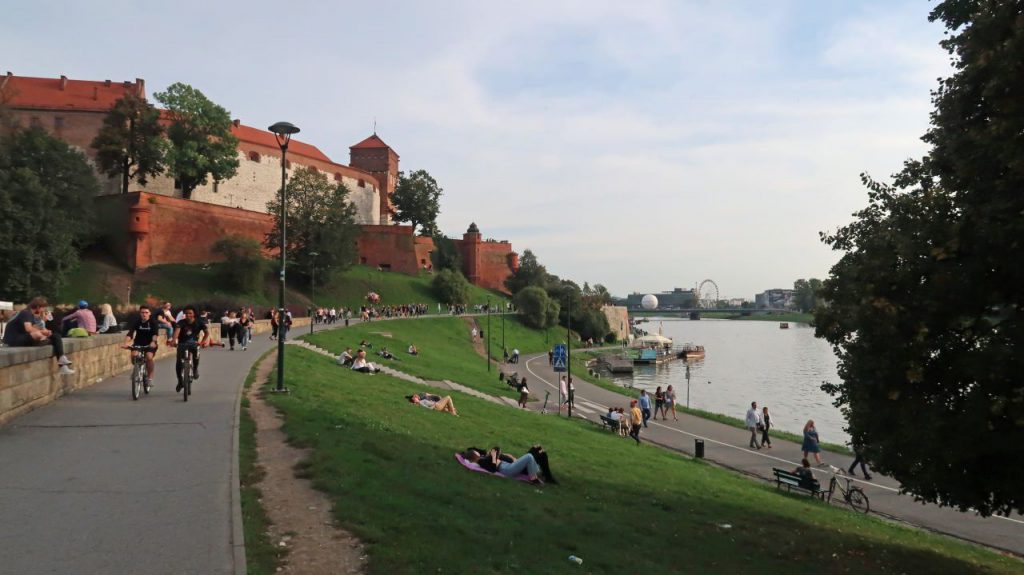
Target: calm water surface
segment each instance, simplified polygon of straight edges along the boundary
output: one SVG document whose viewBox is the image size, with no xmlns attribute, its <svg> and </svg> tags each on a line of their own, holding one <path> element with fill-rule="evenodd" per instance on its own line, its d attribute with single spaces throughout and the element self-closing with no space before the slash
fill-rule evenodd
<svg viewBox="0 0 1024 575">
<path fill-rule="evenodd" d="M 757 401 L 759 407 L 768 406 L 774 427 L 799 434 L 808 419 L 814 419 L 822 441 L 842 444 L 848 440 L 843 415 L 832 404 L 832 398 L 819 388 L 823 381 L 838 382 L 837 359 L 827 342 L 814 337 L 814 329 L 806 325 L 790 323 L 789 330 L 780 329 L 778 322 L 703 319 L 699 321 L 652 317 L 649 322 L 639 325 L 650 333 L 657 333 L 660 325 L 664 335 L 673 339 L 677 345 L 687 342 L 705 346 L 705 359 L 690 362 L 690 406 L 743 419 L 751 401 Z M 636 366 L 633 376 L 615 376 L 616 383 L 652 391 L 658 386 L 673 385 L 680 405 L 686 405 L 685 362 L 678 360 L 659 366 Z"/>
</svg>

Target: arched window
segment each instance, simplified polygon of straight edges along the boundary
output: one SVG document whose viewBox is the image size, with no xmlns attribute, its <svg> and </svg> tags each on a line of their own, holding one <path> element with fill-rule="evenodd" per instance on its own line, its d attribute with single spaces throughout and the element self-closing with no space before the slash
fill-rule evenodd
<svg viewBox="0 0 1024 575">
<path fill-rule="evenodd" d="M 342 181 L 342 177 L 341 173 L 337 172 L 335 172 L 334 175 L 334 180 L 340 182 Z"/>
<path fill-rule="evenodd" d="M 256 162 L 260 162 L 261 158 L 259 153 L 255 151 L 251 151 L 248 155 L 248 160 Z"/>
</svg>

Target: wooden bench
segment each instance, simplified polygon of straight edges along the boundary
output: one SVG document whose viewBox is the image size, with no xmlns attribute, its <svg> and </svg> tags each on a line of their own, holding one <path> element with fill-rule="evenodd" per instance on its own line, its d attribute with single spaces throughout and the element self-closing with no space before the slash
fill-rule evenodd
<svg viewBox="0 0 1024 575">
<path fill-rule="evenodd" d="M 607 428 L 616 433 L 619 431 L 620 425 L 619 420 L 610 418 L 606 415 L 600 415 L 600 417 L 603 427 Z"/>
<path fill-rule="evenodd" d="M 786 486 L 788 492 L 795 488 L 808 493 L 813 497 L 818 497 L 824 500 L 827 491 L 822 489 L 819 483 L 815 480 L 812 486 L 799 475 L 779 468 L 773 468 L 773 471 L 777 487 Z"/>
</svg>

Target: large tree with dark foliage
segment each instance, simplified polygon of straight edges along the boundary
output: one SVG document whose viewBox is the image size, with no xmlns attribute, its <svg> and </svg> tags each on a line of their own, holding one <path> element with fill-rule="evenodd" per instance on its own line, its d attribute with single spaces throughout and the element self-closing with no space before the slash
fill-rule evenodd
<svg viewBox="0 0 1024 575">
<path fill-rule="evenodd" d="M 298 168 L 287 182 L 287 224 L 286 235 L 289 270 L 309 284 L 313 264 L 319 271 L 316 275 L 317 283 L 322 285 L 329 280 L 331 272 L 344 271 L 353 265 L 357 256 L 356 242 L 360 228 L 355 222 L 356 209 L 347 199 L 349 191 L 342 183 L 329 181 L 324 173 L 308 168 Z M 274 227 L 266 237 L 265 244 L 269 249 L 280 249 L 281 242 L 280 190 L 275 200 L 268 203 L 267 210 L 275 216 Z"/>
<path fill-rule="evenodd" d="M 1021 488 L 1020 446 L 1024 444 L 1024 150 L 1024 3 L 1017 1 L 947 0 L 938 4 L 930 15 L 949 29 L 942 46 L 950 53 L 956 72 L 934 91 L 931 127 L 923 139 L 932 147 L 924 158 L 907 162 L 890 186 L 864 176 L 870 202 L 853 223 L 822 239 L 834 249 L 845 253 L 825 282 L 821 296 L 827 303 L 816 311 L 817 334 L 827 339 L 839 354 L 841 383 L 824 385 L 849 417 L 849 431 L 877 470 L 892 475 L 916 498 L 983 514 L 1024 512 L 1024 492 Z"/>
<path fill-rule="evenodd" d="M 440 200 L 443 190 L 432 176 L 424 170 L 416 170 L 407 175 L 402 171 L 399 175 L 399 180 L 391 198 L 397 213 L 394 219 L 399 222 L 409 222 L 415 228 L 419 227 L 422 235 L 427 236 L 433 235 L 437 229 L 436 220 L 440 210 Z"/>
<path fill-rule="evenodd" d="M 128 193 L 131 179 L 135 179 L 144 187 L 148 179 L 164 172 L 164 158 L 167 141 L 163 138 L 164 130 L 160 122 L 160 111 L 139 96 L 131 94 L 117 100 L 104 120 L 104 124 L 90 146 L 97 150 L 96 161 L 100 171 L 111 177 L 120 176 L 122 180 L 122 193 Z"/>
<path fill-rule="evenodd" d="M 184 198 L 189 199 L 196 187 L 206 184 L 211 177 L 215 182 L 226 180 L 234 176 L 239 165 L 237 147 L 238 141 L 231 131 L 232 120 L 227 110 L 211 101 L 200 91 L 186 84 L 174 83 L 164 92 L 155 93 L 155 98 L 166 107 L 166 114 L 170 121 L 167 131 L 167 137 L 170 143 L 166 158 L 167 167 L 180 186 Z"/>
<path fill-rule="evenodd" d="M 536 256 L 530 249 L 525 249 L 519 260 L 519 267 L 505 279 L 505 286 L 511 293 L 515 294 L 526 287 L 533 286 L 544 288 L 549 275 L 547 272 L 546 267 L 540 264 Z"/>
<path fill-rule="evenodd" d="M 65 283 L 68 272 L 78 264 L 80 250 L 92 240 L 94 216 L 93 199 L 100 189 L 93 171 L 84 155 L 40 129 L 5 131 L 0 139 L 0 263 L 0 299 L 24 302 L 38 294 L 52 296 Z"/>
</svg>

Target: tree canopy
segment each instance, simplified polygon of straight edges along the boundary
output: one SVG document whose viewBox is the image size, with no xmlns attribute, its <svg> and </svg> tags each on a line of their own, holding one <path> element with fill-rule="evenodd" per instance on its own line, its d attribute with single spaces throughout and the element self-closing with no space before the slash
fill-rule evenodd
<svg viewBox="0 0 1024 575">
<path fill-rule="evenodd" d="M 343 183 L 329 181 L 324 173 L 308 168 L 297 168 L 287 182 L 287 227 L 286 234 L 289 269 L 308 283 L 312 275 L 312 265 L 320 272 L 315 274 L 318 284 L 326 283 L 332 272 L 347 270 L 355 261 L 357 256 L 356 241 L 360 230 L 355 221 L 356 208 L 347 199 L 349 191 Z M 275 216 L 274 227 L 266 237 L 265 244 L 269 249 L 279 249 L 281 235 L 280 190 L 276 200 L 268 203 L 267 211 Z"/>
<path fill-rule="evenodd" d="M 560 307 L 558 302 L 551 299 L 541 287 L 531 286 L 523 289 L 515 295 L 514 302 L 525 324 L 536 329 L 545 329 L 557 325 L 559 316 Z"/>
<path fill-rule="evenodd" d="M 25 301 L 38 294 L 53 296 L 66 280 L 67 273 L 79 263 L 78 252 L 92 239 L 94 218 L 93 199 L 99 192 L 99 185 L 92 169 L 84 155 L 42 130 L 36 129 L 14 130 L 0 141 L 0 263 L 0 300 Z"/>
<path fill-rule="evenodd" d="M 183 197 L 189 199 L 196 187 L 206 184 L 211 177 L 215 181 L 224 181 L 234 176 L 239 165 L 237 147 L 238 141 L 231 131 L 232 120 L 227 110 L 211 101 L 201 91 L 182 83 L 174 83 L 164 92 L 155 93 L 155 98 L 166 107 L 168 116 L 171 122 L 167 129 L 167 137 L 170 144 L 166 157 L 167 167 L 180 185 Z"/>
<path fill-rule="evenodd" d="M 794 301 L 798 310 L 805 313 L 813 311 L 817 305 L 817 298 L 822 286 L 822 280 L 815 278 L 808 279 L 799 279 L 794 282 Z"/>
<path fill-rule="evenodd" d="M 160 123 L 160 111 L 137 95 L 129 94 L 117 101 L 104 119 L 104 123 L 91 145 L 97 152 L 96 162 L 101 172 L 111 177 L 122 176 L 122 193 L 128 193 L 131 179 L 136 179 L 143 187 L 150 178 L 163 173 L 166 141 L 163 137 L 164 130 Z"/>
<path fill-rule="evenodd" d="M 434 235 L 437 228 L 436 220 L 440 210 L 440 200 L 443 190 L 432 176 L 426 170 L 417 170 L 407 175 L 403 172 L 399 173 L 398 183 L 391 197 L 392 201 L 397 212 L 395 220 L 399 222 L 408 222 L 415 228 L 419 227 L 422 235 L 427 236 Z"/>
<path fill-rule="evenodd" d="M 536 256 L 530 249 L 525 249 L 519 260 L 519 266 L 505 281 L 505 286 L 511 293 L 515 294 L 526 287 L 533 286 L 544 288 L 549 274 L 544 266 L 540 263 Z"/>
<path fill-rule="evenodd" d="M 877 470 L 891 475 L 918 499 L 987 514 L 1024 512 L 1024 492 L 1020 491 L 1019 454 L 1024 438 L 1024 348 L 1024 193 L 1024 24 L 1019 3 L 972 0 L 946 0 L 935 6 L 930 19 L 942 21 L 949 31 L 942 45 L 951 54 L 955 72 L 934 91 L 930 128 L 923 139 L 931 148 L 923 158 L 907 162 L 890 185 L 864 176 L 869 202 L 852 223 L 822 239 L 843 255 L 824 283 L 821 296 L 827 303 L 816 310 L 816 332 L 830 342 L 839 356 L 840 383 L 824 385 L 847 415 L 853 440 L 864 445 L 867 458 Z"/>
<path fill-rule="evenodd" d="M 431 286 L 437 298 L 442 302 L 449 304 L 468 304 L 471 292 L 471 286 L 469 282 L 459 270 L 443 269 L 435 274 L 431 282 Z"/>
<path fill-rule="evenodd" d="M 431 261 L 435 271 L 439 271 L 444 269 L 448 269 L 461 272 L 462 268 L 462 257 L 455 243 L 449 238 L 439 231 L 435 231 L 433 235 L 433 240 L 435 248 L 431 253 Z"/>
</svg>

